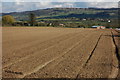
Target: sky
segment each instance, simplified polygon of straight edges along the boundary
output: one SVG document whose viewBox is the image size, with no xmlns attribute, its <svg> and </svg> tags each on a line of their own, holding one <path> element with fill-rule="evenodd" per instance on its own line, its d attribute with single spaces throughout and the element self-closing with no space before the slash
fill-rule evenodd
<svg viewBox="0 0 120 80">
<path fill-rule="evenodd" d="M 2 4 L 2 6 L 0 6 L 2 8 L 2 12 L 4 13 L 15 12 L 30 11 L 40 9 L 53 8 L 64 7 L 68 7 L 72 8 L 70 7 L 76 8 L 74 7 L 79 8 L 86 8 L 90 7 L 103 8 L 118 8 L 118 4 L 119 0 L 1 0 Z"/>
</svg>

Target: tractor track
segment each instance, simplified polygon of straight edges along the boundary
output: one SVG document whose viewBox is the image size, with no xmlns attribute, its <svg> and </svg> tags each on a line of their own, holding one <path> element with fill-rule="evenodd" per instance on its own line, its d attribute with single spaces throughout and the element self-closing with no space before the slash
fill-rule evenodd
<svg viewBox="0 0 120 80">
<path fill-rule="evenodd" d="M 99 42 L 102 35 L 102 33 L 99 38 L 98 39 L 98 40 L 94 48 L 90 54 L 90 55 L 86 62 L 85 63 L 84 67 L 85 67 L 91 58 Z"/>
<path fill-rule="evenodd" d="M 3 78 L 18 78 L 22 79 L 31 78 L 38 78 L 42 79 L 51 78 L 56 79 L 60 78 L 64 78 L 75 79 L 76 80 L 80 78 L 116 78 L 118 74 L 118 70 L 119 66 L 118 61 L 119 59 L 118 52 L 115 41 L 114 36 L 113 37 L 114 33 L 112 30 L 107 30 L 87 29 L 78 29 L 50 28 L 40 28 L 39 31 L 36 27 L 36 29 L 32 28 L 25 28 L 25 30 L 18 28 L 14 28 L 13 31 L 9 28 L 10 29 L 5 28 L 5 30 L 3 38 L 6 39 L 2 42 L 6 42 L 3 47 L 3 70 L 2 75 L 3 73 Z M 24 39 L 24 37 L 30 34 L 27 34 L 30 33 L 31 35 L 31 40 L 30 37 Z M 22 32 L 20 31 L 24 32 L 21 34 L 19 33 L 14 35 L 14 33 L 18 32 Z M 27 33 L 25 36 L 20 36 L 24 33 Z M 14 39 L 9 39 L 7 42 L 7 40 L 10 36 Z M 13 37 L 17 37 L 18 34 L 20 37 L 19 39 Z M 8 47 L 13 43 L 12 47 Z M 35 32 L 35 34 L 31 34 L 34 32 Z M 21 41 L 20 43 L 18 42 Z M 7 51 L 8 48 L 9 50 Z"/>
<path fill-rule="evenodd" d="M 113 30 L 111 30 L 112 38 L 112 44 L 114 49 L 113 58 L 113 62 L 112 71 L 108 78 L 117 78 L 120 66 L 118 65 L 120 65 L 119 60 L 120 62 L 120 59 L 117 46 L 115 41 L 114 36 Z"/>
<path fill-rule="evenodd" d="M 102 35 L 103 34 L 101 34 L 98 39 L 96 44 L 95 45 L 95 46 L 91 53 L 90 54 L 90 55 L 83 66 L 81 68 L 87 67 L 86 66 L 87 64 L 92 57 L 93 54 L 99 42 Z M 78 80 L 79 73 L 78 73 L 75 80 Z"/>
<path fill-rule="evenodd" d="M 53 69 L 55 68 L 55 66 L 58 66 L 62 64 L 62 62 L 67 62 L 65 61 L 67 57 L 71 56 L 72 55 L 73 56 L 73 53 L 72 54 L 71 53 L 71 52 L 76 50 L 76 46 L 78 48 L 78 46 L 80 47 L 81 46 L 81 47 L 84 46 L 84 44 L 81 44 L 80 46 L 78 41 L 78 45 L 77 45 L 74 47 L 72 49 L 66 52 L 67 53 L 61 56 L 61 57 L 59 57 L 55 60 L 53 62 L 51 62 L 51 64 L 48 64 L 47 66 L 45 66 L 45 68 L 49 68 L 49 69 L 52 68 Z M 87 40 L 88 38 L 90 38 L 90 35 L 92 36 L 92 34 L 94 34 L 94 33 L 90 34 L 87 38 L 85 38 L 85 40 L 82 40 L 83 41 Z M 44 73 L 41 73 L 42 75 L 41 76 L 43 75 L 45 76 Z M 39 74 L 40 69 L 37 73 Z M 29 75 L 26 75 L 27 78 Z M 44 68 L 42 72 L 44 72 Z M 77 44 L 77 43 L 76 43 Z M 71 54 L 71 55 L 70 55 Z M 77 54 L 78 55 L 78 54 Z M 82 56 L 82 55 L 81 55 Z M 59 69 L 58 70 L 59 70 Z M 45 71 L 46 71 L 46 70 Z M 36 73 L 36 72 L 35 72 Z M 64 73 L 64 72 L 63 72 Z M 52 73 L 51 73 L 52 74 Z M 55 75 L 54 76 L 55 76 Z"/>
<path fill-rule="evenodd" d="M 29 75 L 38 71 L 49 64 L 58 59 L 67 54 L 79 45 L 81 41 L 84 41 L 82 40 L 87 39 L 85 38 L 87 37 L 89 36 L 87 36 L 83 39 L 75 43 L 74 45 L 67 49 L 67 51 L 63 52 L 63 54 L 57 57 L 52 60 L 49 61 L 42 65 L 37 67 L 34 71 L 31 72 L 26 74 L 27 75 L 22 76 L 22 78 L 23 78 L 28 75 Z"/>
<path fill-rule="evenodd" d="M 41 50 L 41 52 L 44 51 L 55 46 L 57 43 L 60 43 L 60 42 L 70 39 L 70 38 L 73 38 L 80 35 L 78 33 L 74 33 L 74 34 L 67 34 L 67 35 L 59 36 L 59 37 L 52 39 L 50 41 L 48 40 L 39 44 L 33 45 L 31 46 L 31 45 L 29 47 L 25 47 L 18 50 L 17 51 L 16 53 L 22 54 L 20 53 L 21 50 L 27 50 L 26 52 L 24 51 L 24 53 L 27 53 L 28 52 L 28 50 L 32 49 L 33 48 L 33 46 L 35 47 L 37 46 L 40 45 L 40 47 L 36 49 L 33 49 L 32 51 L 29 52 L 29 55 L 26 55 L 25 57 L 23 57 L 18 60 L 17 61 L 13 59 L 13 62 L 7 64 L 9 64 L 3 65 L 3 68 L 10 66 L 11 65 L 21 61 L 31 56 L 31 55 L 35 55 L 33 54 L 33 51 Z M 71 37 L 72 35 L 74 35 L 74 34 L 78 34 L 78 35 Z M 46 46 L 46 45 L 51 45 L 46 47 L 44 47 L 44 45 Z M 48 42 L 50 42 L 48 43 Z M 43 44 L 41 45 L 41 44 Z M 56 41 L 55 41 L 56 40 Z M 52 41 L 52 42 L 51 41 Z M 31 52 L 31 53 L 30 53 Z"/>
<path fill-rule="evenodd" d="M 44 66 L 53 61 L 54 59 L 47 62 L 40 66 Z M 34 72 L 38 69 L 42 67 L 39 67 L 37 68 L 32 72 Z M 28 58 L 30 57 L 25 58 L 24 60 Z M 72 48 L 68 49 L 69 52 L 70 49 Z M 74 36 L 75 37 L 79 36 L 77 35 L 78 36 Z M 71 38 L 75 39 L 73 37 Z M 11 72 L 13 71 L 8 71 Z M 65 51 L 64 53 L 66 53 Z M 21 59 L 20 61 L 22 61 Z M 88 32 L 87 33 L 88 35 Z M 85 33 L 84 32 L 84 34 L 85 34 Z M 81 35 L 81 34 L 80 33 L 80 35 Z M 62 43 L 62 42 L 61 41 L 61 43 Z M 73 45 L 73 47 L 74 47 L 74 46 Z M 35 54 L 34 53 L 34 55 L 35 55 Z"/>
</svg>

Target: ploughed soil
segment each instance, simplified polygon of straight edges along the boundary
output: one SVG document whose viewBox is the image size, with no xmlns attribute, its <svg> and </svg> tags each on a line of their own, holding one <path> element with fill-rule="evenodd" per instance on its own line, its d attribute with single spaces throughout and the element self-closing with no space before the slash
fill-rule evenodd
<svg viewBox="0 0 120 80">
<path fill-rule="evenodd" d="M 116 36 L 114 36 L 117 48 L 118 58 L 119 62 L 119 66 L 120 64 L 120 31 L 117 31 L 113 34 Z M 120 66 L 119 67 L 119 73 L 117 79 L 119 80 L 120 78 Z"/>
<path fill-rule="evenodd" d="M 116 53 L 115 44 L 113 39 L 113 35 L 116 34 L 116 30 L 109 30 L 105 29 L 105 30 L 90 29 L 70 28 L 45 28 L 29 27 L 31 28 L 26 27 L 22 27 L 22 28 L 18 27 L 14 27 L 8 28 L 10 27 L 4 27 L 2 31 L 2 48 L 3 46 L 2 58 L 3 72 L 2 70 L 3 78 L 48 78 L 46 79 L 53 78 L 57 79 L 60 78 L 68 78 L 72 79 L 87 78 L 113 78 L 117 77 L 118 73 L 118 69 L 114 69 L 118 64 L 117 62 L 118 58 L 116 57 Z M 117 40 L 119 39 L 114 39 Z"/>
</svg>

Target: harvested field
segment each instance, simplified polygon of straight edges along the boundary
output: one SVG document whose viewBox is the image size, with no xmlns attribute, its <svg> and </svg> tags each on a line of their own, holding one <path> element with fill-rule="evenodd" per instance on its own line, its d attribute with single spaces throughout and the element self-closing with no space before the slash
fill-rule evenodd
<svg viewBox="0 0 120 80">
<path fill-rule="evenodd" d="M 3 78 L 70 78 L 74 79 L 85 78 L 116 78 L 118 74 L 118 60 L 116 56 L 116 49 L 114 41 L 112 36 L 115 31 L 113 30 L 104 30 L 90 29 L 70 28 L 45 28 L 29 27 L 31 28 L 23 27 L 11 27 L 13 28 L 5 27 L 7 28 L 3 28 L 3 43 L 2 41 L 3 47 L 3 62 L 2 60 L 3 68 Z"/>
</svg>

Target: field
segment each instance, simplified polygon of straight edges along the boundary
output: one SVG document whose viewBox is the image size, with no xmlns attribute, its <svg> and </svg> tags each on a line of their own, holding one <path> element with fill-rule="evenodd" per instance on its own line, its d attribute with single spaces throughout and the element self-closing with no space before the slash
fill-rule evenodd
<svg viewBox="0 0 120 80">
<path fill-rule="evenodd" d="M 3 43 L 2 41 L 3 47 L 3 63 L 2 61 L 3 67 L 3 78 L 70 78 L 74 79 L 85 78 L 113 78 L 117 77 L 118 73 L 118 60 L 116 56 L 116 48 L 113 35 L 116 33 L 114 30 L 104 30 L 90 29 L 70 28 L 52 28 L 43 27 L 45 28 L 39 27 L 20 27 L 10 27 L 12 28 L 7 27 L 3 27 Z"/>
</svg>

